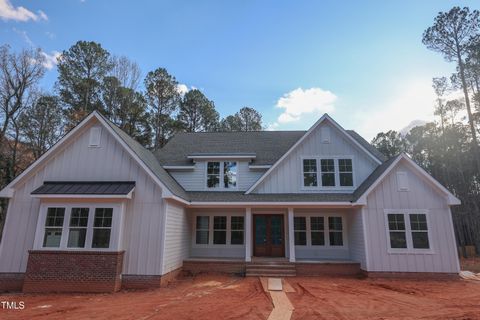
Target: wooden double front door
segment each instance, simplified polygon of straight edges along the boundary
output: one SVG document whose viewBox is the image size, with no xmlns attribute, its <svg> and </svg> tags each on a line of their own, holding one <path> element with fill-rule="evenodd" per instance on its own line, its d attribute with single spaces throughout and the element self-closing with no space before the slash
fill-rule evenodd
<svg viewBox="0 0 480 320">
<path fill-rule="evenodd" d="M 285 253 L 284 238 L 284 219 L 283 215 L 253 215 L 254 239 L 254 256 L 261 257 L 284 257 Z"/>
</svg>

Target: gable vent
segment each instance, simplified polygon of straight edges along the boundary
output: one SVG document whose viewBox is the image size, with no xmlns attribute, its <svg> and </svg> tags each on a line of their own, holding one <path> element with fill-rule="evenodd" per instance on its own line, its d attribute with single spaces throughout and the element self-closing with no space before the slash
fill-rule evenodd
<svg viewBox="0 0 480 320">
<path fill-rule="evenodd" d="M 101 128 L 99 127 L 92 127 L 90 130 L 89 143 L 89 147 L 98 147 L 100 146 L 101 134 Z"/>
<path fill-rule="evenodd" d="M 408 180 L 407 172 L 399 171 L 397 173 L 397 181 L 398 191 L 409 191 L 409 187 Z"/>
<path fill-rule="evenodd" d="M 322 143 L 330 143 L 330 127 L 326 126 L 322 126 L 321 129 L 321 139 Z"/>
</svg>

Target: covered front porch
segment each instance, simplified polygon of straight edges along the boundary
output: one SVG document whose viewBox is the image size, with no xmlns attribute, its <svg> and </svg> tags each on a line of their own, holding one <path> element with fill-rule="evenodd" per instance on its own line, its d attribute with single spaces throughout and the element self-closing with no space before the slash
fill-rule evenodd
<svg viewBox="0 0 480 320">
<path fill-rule="evenodd" d="M 329 273 L 335 271 L 347 274 L 358 273 L 364 258 L 363 231 L 361 216 L 361 208 L 349 206 L 332 206 L 318 207 L 255 207 L 194 207 L 188 209 L 190 232 L 190 245 L 189 256 L 184 262 L 184 270 L 192 272 L 215 271 L 233 273 L 248 273 L 249 267 L 261 266 L 267 269 L 268 265 L 294 265 L 298 274 L 312 275 L 324 272 Z"/>
</svg>

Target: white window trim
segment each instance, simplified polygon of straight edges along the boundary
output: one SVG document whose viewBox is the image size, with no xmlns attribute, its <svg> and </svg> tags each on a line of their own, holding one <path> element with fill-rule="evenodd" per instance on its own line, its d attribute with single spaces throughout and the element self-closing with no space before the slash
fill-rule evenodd
<svg viewBox="0 0 480 320">
<path fill-rule="evenodd" d="M 205 161 L 205 172 L 204 176 L 205 178 L 204 187 L 206 191 L 212 190 L 233 191 L 238 191 L 239 185 L 239 170 L 240 162 L 236 160 L 233 160 L 226 159 L 222 160 L 209 160 Z M 224 187 L 224 179 L 223 181 L 224 173 L 224 162 L 236 162 L 237 166 L 236 181 L 236 185 L 235 187 L 227 188 Z M 219 187 L 208 187 L 208 163 L 211 162 L 219 162 L 220 164 L 220 180 Z"/>
<path fill-rule="evenodd" d="M 293 217 L 305 217 L 306 221 L 306 233 L 307 231 L 306 240 L 306 245 L 295 245 L 296 248 L 322 249 L 335 250 L 343 250 L 348 249 L 348 245 L 347 220 L 346 216 L 341 214 L 327 213 L 295 213 Z M 340 217 L 342 220 L 342 235 L 343 245 L 341 246 L 330 245 L 329 233 L 330 231 L 328 223 L 328 217 Z M 312 245 L 311 234 L 311 224 L 310 217 L 324 217 L 324 241 L 325 245 Z M 315 231 L 320 231 L 319 229 Z"/>
<path fill-rule="evenodd" d="M 244 213 L 215 213 L 197 212 L 192 215 L 193 217 L 193 226 L 191 244 L 192 248 L 232 248 L 230 249 L 238 248 L 242 248 L 246 243 L 246 218 Z M 227 219 L 226 240 L 226 244 L 213 244 L 213 235 L 214 229 L 213 224 L 215 216 L 225 216 Z M 196 244 L 196 224 L 197 216 L 209 216 L 209 233 L 208 244 Z M 243 244 L 231 244 L 231 217 L 234 216 L 243 217 L 244 221 L 244 230 L 243 228 L 244 235 Z M 239 231 L 238 229 L 233 231 Z"/>
<path fill-rule="evenodd" d="M 435 254 L 432 238 L 432 234 L 431 221 L 430 217 L 429 210 L 423 209 L 384 209 L 384 215 L 385 227 L 387 243 L 387 252 L 390 254 Z M 430 249 L 419 249 L 413 248 L 412 232 L 410 224 L 410 214 L 426 214 L 428 238 Z M 388 222 L 388 214 L 403 214 L 404 216 L 407 247 L 408 248 L 391 248 L 390 237 L 390 232 Z"/>
<path fill-rule="evenodd" d="M 34 245 L 34 250 L 55 251 L 105 251 L 109 252 L 122 250 L 121 245 L 121 240 L 123 225 L 125 207 L 125 203 L 107 203 L 102 202 L 96 203 L 74 202 L 43 202 L 40 206 L 35 236 Z M 110 243 L 108 248 L 92 248 L 93 230 L 95 212 L 95 208 L 113 208 L 111 232 L 110 237 Z M 71 248 L 67 246 L 70 227 L 71 208 L 88 208 L 89 212 L 85 244 L 85 248 Z M 65 213 L 63 222 L 61 239 L 59 247 L 44 247 L 43 242 L 45 234 L 45 224 L 48 208 L 52 207 L 65 208 Z"/>
<path fill-rule="evenodd" d="M 332 156 L 315 156 L 300 156 L 300 168 L 301 174 L 300 185 L 300 189 L 306 191 L 353 191 L 357 188 L 356 181 L 356 162 L 354 156 L 350 155 Z M 326 160 L 329 159 L 334 159 L 335 181 L 335 186 L 322 186 L 321 165 L 321 160 Z M 317 186 L 304 186 L 304 174 L 303 161 L 310 159 L 315 159 L 317 164 Z M 338 160 L 340 159 L 351 159 L 352 163 L 352 172 L 353 186 L 340 186 L 340 176 Z"/>
</svg>

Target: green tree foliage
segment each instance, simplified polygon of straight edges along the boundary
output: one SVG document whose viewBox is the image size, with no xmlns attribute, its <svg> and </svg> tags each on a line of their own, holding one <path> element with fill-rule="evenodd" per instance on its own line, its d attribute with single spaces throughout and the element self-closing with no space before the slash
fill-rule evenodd
<svg viewBox="0 0 480 320">
<path fill-rule="evenodd" d="M 393 130 L 391 130 L 385 133 L 382 132 L 377 134 L 377 136 L 372 140 L 372 144 L 381 152 L 388 158 L 394 157 L 402 152 L 406 151 L 406 142 L 405 138 L 401 136 L 401 134 Z"/>
<path fill-rule="evenodd" d="M 37 159 L 52 146 L 60 137 L 63 133 L 63 124 L 62 109 L 58 97 L 50 95 L 41 95 L 36 101 L 21 114 L 18 120 L 23 143 L 31 150 L 34 159 Z"/>
<path fill-rule="evenodd" d="M 68 123 L 70 127 L 75 125 L 88 114 L 94 110 L 105 112 L 101 97 L 101 88 L 104 78 L 112 68 L 112 64 L 109 52 L 96 42 L 79 41 L 67 50 L 63 51 L 58 62 L 58 80 L 57 84 L 60 97 L 65 106 Z"/>
<path fill-rule="evenodd" d="M 458 72 L 458 78 L 464 94 L 465 104 L 467 111 L 472 141 L 472 147 L 476 160 L 477 170 L 480 171 L 480 151 L 477 136 L 477 130 L 470 102 L 469 86 L 467 82 L 467 76 L 468 72 L 466 68 L 465 62 L 468 58 L 469 52 L 479 37 L 480 27 L 480 12 L 476 10 L 471 11 L 468 7 L 463 8 L 457 7 L 453 7 L 449 12 L 440 12 L 436 17 L 433 26 L 426 29 L 423 35 L 423 42 L 429 49 L 441 53 L 446 60 L 450 62 L 455 62 Z"/>
<path fill-rule="evenodd" d="M 220 131 L 228 132 L 233 131 L 242 131 L 242 123 L 240 118 L 235 115 L 230 115 L 221 120 L 220 125 Z"/>
<path fill-rule="evenodd" d="M 180 100 L 180 95 L 178 91 L 178 81 L 163 68 L 159 68 L 148 73 L 144 81 L 146 101 L 150 109 L 153 134 L 153 149 L 157 150 L 164 146 L 169 138 L 179 127 L 178 123 L 173 119 L 173 115 L 178 111 Z"/>
<path fill-rule="evenodd" d="M 213 101 L 209 100 L 199 89 L 194 89 L 187 92 L 184 96 L 180 104 L 180 109 L 177 118 L 182 128 L 187 132 L 200 132 L 217 131 L 219 124 L 219 115 L 215 108 Z"/>
<path fill-rule="evenodd" d="M 220 124 L 220 131 L 259 131 L 263 129 L 262 121 L 262 117 L 260 113 L 253 108 L 249 107 L 242 107 L 240 111 L 223 119 Z"/>
</svg>

